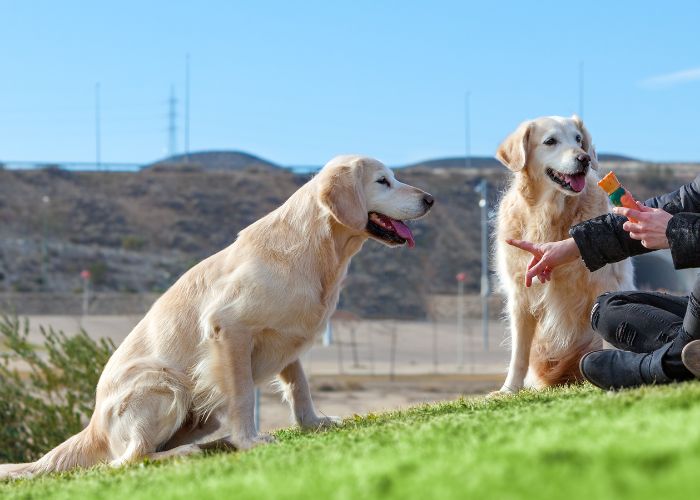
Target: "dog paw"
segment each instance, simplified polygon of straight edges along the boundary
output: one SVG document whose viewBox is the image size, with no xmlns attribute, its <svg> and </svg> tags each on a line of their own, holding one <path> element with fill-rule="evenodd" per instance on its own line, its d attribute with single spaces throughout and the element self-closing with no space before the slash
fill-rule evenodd
<svg viewBox="0 0 700 500">
<path fill-rule="evenodd" d="M 505 396 L 505 393 L 504 393 L 499 390 L 495 390 L 490 392 L 485 395 L 485 399 L 490 400 L 501 398 Z"/>
<path fill-rule="evenodd" d="M 518 391 L 504 385 L 501 389 L 488 393 L 486 396 L 487 399 L 495 399 L 515 395 Z"/>
<path fill-rule="evenodd" d="M 342 418 L 335 416 L 325 416 L 321 417 L 317 417 L 301 422 L 300 426 L 306 430 L 315 430 L 326 429 L 334 427 L 340 425 L 342 422 Z"/>
<path fill-rule="evenodd" d="M 231 439 L 231 444 L 239 451 L 249 450 L 258 446 L 266 444 L 273 443 L 275 440 L 274 436 L 266 434 L 262 434 L 251 437 L 235 438 Z"/>
</svg>

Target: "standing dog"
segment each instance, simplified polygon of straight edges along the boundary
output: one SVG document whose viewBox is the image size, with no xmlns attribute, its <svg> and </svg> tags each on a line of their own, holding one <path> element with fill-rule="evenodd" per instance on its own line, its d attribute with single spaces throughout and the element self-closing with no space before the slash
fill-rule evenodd
<svg viewBox="0 0 700 500">
<path fill-rule="evenodd" d="M 110 358 L 97 385 L 95 410 L 88 427 L 33 463 L 0 465 L 0 476 L 30 475 L 108 462 L 115 466 L 141 459 L 195 453 L 210 446 L 222 445 L 244 450 L 270 440 L 258 434 L 254 424 L 254 387 L 278 376 L 296 422 L 305 429 L 331 425 L 339 419 L 317 415 L 299 358 L 312 344 L 336 308 L 341 285 L 351 258 L 369 237 L 390 246 L 415 244 L 410 230 L 401 220 L 423 217 L 433 205 L 433 197 L 417 188 L 398 182 L 391 171 L 375 159 L 353 156 L 335 158 L 276 210 L 242 231 L 232 245 L 191 268 L 161 297 Z"/>
<path fill-rule="evenodd" d="M 511 360 L 506 380 L 500 392 L 517 392 L 525 386 L 542 387 L 565 383 L 582 379 L 577 365 L 583 353 L 601 347 L 602 341 L 591 329 L 589 316 L 596 297 L 606 291 L 633 289 L 633 271 L 629 261 L 612 264 L 591 274 L 581 260 L 559 267 L 552 272 L 551 281 L 545 285 L 537 283 L 531 288 L 525 288 L 525 273 L 531 255 L 506 243 L 509 238 L 541 243 L 567 239 L 570 226 L 610 211 L 611 207 L 606 194 L 597 187 L 597 161 L 588 131 L 578 117 L 566 118 L 553 116 L 540 118 L 522 123 L 499 147 L 496 157 L 514 173 L 511 184 L 500 204 L 496 236 L 497 272 L 502 290 L 506 296 L 512 341 Z"/>
</svg>

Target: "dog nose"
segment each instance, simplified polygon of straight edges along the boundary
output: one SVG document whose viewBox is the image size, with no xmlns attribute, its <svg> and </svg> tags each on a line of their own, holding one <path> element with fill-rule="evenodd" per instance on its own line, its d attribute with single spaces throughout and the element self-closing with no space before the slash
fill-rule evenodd
<svg viewBox="0 0 700 500">
<path fill-rule="evenodd" d="M 423 202 L 424 204 L 428 209 L 432 207 L 434 203 L 434 198 L 432 195 L 428 194 L 426 194 L 423 198 Z"/>
<path fill-rule="evenodd" d="M 588 154 L 584 153 L 580 153 L 576 158 L 578 162 L 584 165 L 589 165 L 591 160 L 591 158 Z"/>
</svg>

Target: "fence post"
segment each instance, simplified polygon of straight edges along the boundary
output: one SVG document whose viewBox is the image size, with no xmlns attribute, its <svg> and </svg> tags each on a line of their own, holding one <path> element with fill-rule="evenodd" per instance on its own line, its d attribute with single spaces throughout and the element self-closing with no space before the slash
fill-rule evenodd
<svg viewBox="0 0 700 500">
<path fill-rule="evenodd" d="M 353 321 L 350 326 L 350 331 L 351 351 L 353 358 L 353 368 L 360 368 L 359 359 L 357 348 L 356 329 L 357 326 Z"/>
<path fill-rule="evenodd" d="M 342 342 L 339 337 L 335 342 L 334 342 L 337 347 L 337 352 L 338 372 L 339 374 L 343 374 L 344 370 L 343 369 L 343 361 L 342 346 Z"/>
<path fill-rule="evenodd" d="M 432 326 L 433 340 L 432 344 L 433 356 L 433 370 L 436 375 L 439 371 L 438 368 L 439 364 L 438 353 L 438 337 L 437 320 L 433 314 L 432 321 Z"/>
<path fill-rule="evenodd" d="M 373 332 L 373 328 L 369 325 L 367 329 L 368 335 L 369 358 L 370 364 L 370 371 L 371 375 L 375 375 L 374 357 L 374 353 Z"/>
<path fill-rule="evenodd" d="M 256 387 L 254 394 L 254 419 L 255 431 L 258 432 L 260 431 L 260 389 Z"/>
<path fill-rule="evenodd" d="M 396 327 L 394 324 L 391 328 L 391 335 L 390 358 L 390 381 L 395 381 L 395 368 L 396 346 Z"/>
</svg>

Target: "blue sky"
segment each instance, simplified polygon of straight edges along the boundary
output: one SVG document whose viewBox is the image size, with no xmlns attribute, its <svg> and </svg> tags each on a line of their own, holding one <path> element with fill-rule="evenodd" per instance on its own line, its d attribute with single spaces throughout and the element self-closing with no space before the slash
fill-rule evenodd
<svg viewBox="0 0 700 500">
<path fill-rule="evenodd" d="M 166 154 L 167 98 L 174 84 L 183 115 L 185 53 L 191 53 L 191 150 L 239 148 L 286 165 L 320 164 L 338 153 L 357 152 L 375 156 L 394 166 L 427 158 L 464 154 L 464 92 L 471 91 L 472 154 L 492 155 L 500 141 L 523 119 L 550 114 L 567 115 L 578 111 L 578 71 L 580 60 L 585 64 L 584 118 L 600 151 L 616 152 L 653 160 L 700 160 L 700 2 L 452 2 L 444 1 L 264 2 L 166 1 L 74 2 L 0 1 L 0 160 L 92 161 L 95 157 L 94 83 L 101 83 L 103 161 L 148 162 Z M 178 149 L 183 149 L 183 122 L 179 119 Z"/>
</svg>

